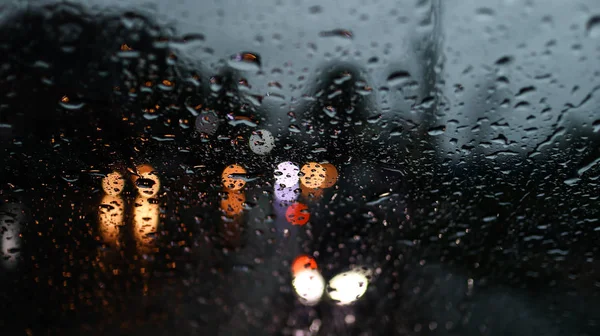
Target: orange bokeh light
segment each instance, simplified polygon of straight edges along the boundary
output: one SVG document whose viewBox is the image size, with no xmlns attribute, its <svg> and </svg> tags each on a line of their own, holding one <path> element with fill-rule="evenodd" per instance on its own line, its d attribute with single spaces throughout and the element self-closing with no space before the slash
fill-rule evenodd
<svg viewBox="0 0 600 336">
<path fill-rule="evenodd" d="M 296 276 L 299 272 L 307 270 L 313 270 L 317 269 L 317 264 L 314 258 L 311 257 L 307 255 L 300 255 L 293 261 L 291 271 L 292 269 L 292 275 Z"/>
<path fill-rule="evenodd" d="M 135 182 L 139 177 L 139 175 L 141 175 L 145 173 L 150 173 L 154 171 L 154 169 L 151 165 L 147 164 L 141 164 L 136 167 L 136 173 L 131 175 L 132 181 L 132 182 L 136 183 Z"/>
<path fill-rule="evenodd" d="M 151 251 L 155 245 L 156 235 L 159 224 L 160 209 L 159 205 L 155 199 L 139 196 L 135 199 L 133 211 L 133 234 L 138 244 L 138 248 L 141 252 L 146 253 Z"/>
<path fill-rule="evenodd" d="M 336 184 L 338 177 L 338 172 L 336 168 L 333 164 L 329 163 L 324 163 L 320 165 L 325 169 L 325 178 L 320 187 L 323 188 L 328 188 L 332 187 Z"/>
<path fill-rule="evenodd" d="M 304 225 L 308 222 L 310 218 L 310 214 L 306 205 L 297 202 L 289 206 L 286 211 L 286 218 L 288 222 L 294 225 L 300 225 L 300 226 Z"/>
<path fill-rule="evenodd" d="M 300 183 L 308 188 L 315 189 L 320 188 L 326 178 L 326 171 L 324 167 L 320 164 L 315 162 L 309 162 L 302 166 L 301 171 Z"/>
<path fill-rule="evenodd" d="M 122 197 L 113 195 L 105 195 L 102 199 L 98 208 L 99 230 L 101 236 L 104 242 L 112 244 L 117 242 L 119 230 L 119 226 L 123 225 L 125 205 Z"/>
<path fill-rule="evenodd" d="M 242 213 L 246 199 L 245 195 L 242 191 L 229 190 L 223 197 L 221 201 L 221 208 L 227 216 L 232 217 L 241 213 Z"/>
<path fill-rule="evenodd" d="M 222 182 L 225 188 L 229 190 L 240 190 L 245 186 L 246 182 L 243 178 L 236 178 L 230 175 L 239 174 L 246 174 L 246 170 L 241 166 L 237 164 L 233 164 L 226 167 L 223 172 L 221 178 L 222 176 Z"/>
</svg>

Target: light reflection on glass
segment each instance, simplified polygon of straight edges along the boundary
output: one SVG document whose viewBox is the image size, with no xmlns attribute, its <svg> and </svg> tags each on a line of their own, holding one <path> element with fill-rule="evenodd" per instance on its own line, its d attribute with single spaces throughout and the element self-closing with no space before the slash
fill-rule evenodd
<svg viewBox="0 0 600 336">
<path fill-rule="evenodd" d="M 294 276 L 292 283 L 295 292 L 299 298 L 301 303 L 308 306 L 314 306 L 321 300 L 325 287 L 325 280 L 317 269 L 308 269 L 300 272 Z"/>
<path fill-rule="evenodd" d="M 299 180 L 299 174 L 300 170 L 298 166 L 291 162 L 287 161 L 278 164 L 275 170 L 274 175 L 276 184 L 285 186 L 286 187 L 290 187 L 298 184 Z"/>
<path fill-rule="evenodd" d="M 367 273 L 359 270 L 353 270 L 341 273 L 333 277 L 328 283 L 327 290 L 329 297 L 339 305 L 347 305 L 357 300 L 364 295 L 367 289 L 369 280 L 368 281 Z"/>
<path fill-rule="evenodd" d="M 133 213 L 133 229 L 134 237 L 140 250 L 145 253 L 151 251 L 155 244 L 156 234 L 158 228 L 160 211 L 159 207 L 158 200 L 154 198 L 148 198 L 139 196 L 135 199 Z"/>
<path fill-rule="evenodd" d="M 222 182 L 225 188 L 229 190 L 240 190 L 244 187 L 246 183 L 245 179 L 240 177 L 236 177 L 236 175 L 241 175 L 246 174 L 246 170 L 241 166 L 237 164 L 233 164 L 226 167 L 223 171 L 221 176 L 222 178 Z"/>
<path fill-rule="evenodd" d="M 286 218 L 289 223 L 293 225 L 297 225 L 301 226 L 306 224 L 310 218 L 310 214 L 308 211 L 308 207 L 302 203 L 296 202 L 289 206 L 286 211 Z"/>
<path fill-rule="evenodd" d="M 122 175 L 118 172 L 113 172 L 105 176 L 102 180 L 102 188 L 107 195 L 115 196 L 121 194 L 124 188 L 125 184 L 125 180 Z"/>
<path fill-rule="evenodd" d="M 123 225 L 124 217 L 124 201 L 121 196 L 109 195 L 105 195 L 101 200 L 98 211 L 99 227 L 100 234 L 105 243 L 114 244 L 118 241 L 119 226 Z"/>
<path fill-rule="evenodd" d="M 18 263 L 20 255 L 21 239 L 20 235 L 23 218 L 23 208 L 21 204 L 11 203 L 3 205 L 0 211 L 0 244 L 1 250 L 0 261 L 5 268 L 10 270 L 15 268 Z"/>
</svg>

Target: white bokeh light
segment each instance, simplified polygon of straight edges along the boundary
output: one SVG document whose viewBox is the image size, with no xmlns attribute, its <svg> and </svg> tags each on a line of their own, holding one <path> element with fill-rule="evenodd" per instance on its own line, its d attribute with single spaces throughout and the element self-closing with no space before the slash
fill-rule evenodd
<svg viewBox="0 0 600 336">
<path fill-rule="evenodd" d="M 275 146 L 275 140 L 273 136 L 270 131 L 264 130 L 257 130 L 252 133 L 249 139 L 249 145 L 251 150 L 255 153 L 259 155 L 265 155 L 269 153 Z"/>
<path fill-rule="evenodd" d="M 330 298 L 338 304 L 341 305 L 347 305 L 357 300 L 364 295 L 368 286 L 368 281 L 367 274 L 358 270 L 352 270 L 350 271 L 341 273 L 332 278 L 329 282 L 327 291 Z"/>
<path fill-rule="evenodd" d="M 320 300 L 323 294 L 325 287 L 325 281 L 324 279 L 318 270 L 308 269 L 296 274 L 293 280 L 292 285 L 302 304 L 309 306 L 316 305 Z"/>
<path fill-rule="evenodd" d="M 23 207 L 21 204 L 9 203 L 3 206 L 0 210 L 0 263 L 7 269 L 13 269 L 17 266 L 20 255 L 21 239 L 20 234 L 24 215 L 23 214 Z"/>
<path fill-rule="evenodd" d="M 300 194 L 300 188 L 299 184 L 294 185 L 289 187 L 286 186 L 284 187 L 280 184 L 275 183 L 274 190 L 275 201 L 278 202 L 289 205 L 290 204 L 297 200 L 297 199 Z"/>
<path fill-rule="evenodd" d="M 283 185 L 286 187 L 291 187 L 299 184 L 299 176 L 300 168 L 292 162 L 287 161 L 278 164 L 274 174 L 276 184 Z"/>
</svg>

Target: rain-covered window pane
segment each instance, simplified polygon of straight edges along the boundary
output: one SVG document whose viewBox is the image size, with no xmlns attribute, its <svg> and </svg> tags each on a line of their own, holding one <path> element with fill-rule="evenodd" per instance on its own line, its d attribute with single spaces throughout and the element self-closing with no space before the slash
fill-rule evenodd
<svg viewBox="0 0 600 336">
<path fill-rule="evenodd" d="M 600 1 L 588 0 L 233 1 L 92 0 L 84 2 L 10 0 L 0 7 L 0 263 L 1 335 L 600 335 L 600 115 Z"/>
</svg>

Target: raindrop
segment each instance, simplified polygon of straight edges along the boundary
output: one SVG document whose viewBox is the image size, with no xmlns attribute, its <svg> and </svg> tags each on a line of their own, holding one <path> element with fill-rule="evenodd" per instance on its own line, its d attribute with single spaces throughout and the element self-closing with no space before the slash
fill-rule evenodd
<svg viewBox="0 0 600 336">
<path fill-rule="evenodd" d="M 177 37 L 172 39 L 171 42 L 173 44 L 182 44 L 197 43 L 202 42 L 205 40 L 205 36 L 202 34 L 188 34 L 181 37 Z"/>
<path fill-rule="evenodd" d="M 494 17 L 495 14 L 493 10 L 494 9 L 483 7 L 481 8 L 476 9 L 476 12 L 477 18 L 483 21 L 487 21 L 490 20 Z"/>
<path fill-rule="evenodd" d="M 353 39 L 353 34 L 350 30 L 342 29 L 332 29 L 334 30 L 325 31 L 321 31 L 319 34 L 320 37 L 338 37 L 346 39 Z"/>
<path fill-rule="evenodd" d="M 323 108 L 323 112 L 329 117 L 331 118 L 335 118 L 336 114 L 337 114 L 337 110 L 332 106 L 327 106 Z"/>
<path fill-rule="evenodd" d="M 509 65 L 514 62 L 514 57 L 509 55 L 507 55 L 500 57 L 494 64 L 502 66 Z"/>
<path fill-rule="evenodd" d="M 594 121 L 592 125 L 593 127 L 593 132 L 600 132 L 600 119 L 599 119 L 595 121 Z"/>
<path fill-rule="evenodd" d="M 315 5 L 310 7 L 309 8 L 309 13 L 312 14 L 317 14 L 322 12 L 323 10 L 323 8 L 319 5 Z"/>
<path fill-rule="evenodd" d="M 259 71 L 261 64 L 261 60 L 259 55 L 255 53 L 249 52 L 243 52 L 236 54 L 232 55 L 228 63 L 232 68 L 242 71 Z"/>
<path fill-rule="evenodd" d="M 446 127 L 445 125 L 441 125 L 441 126 L 434 127 L 429 129 L 427 133 L 432 136 L 436 136 L 440 135 L 444 133 L 446 129 Z"/>
<path fill-rule="evenodd" d="M 64 96 L 60 99 L 59 104 L 64 108 L 70 110 L 78 110 L 85 106 L 85 102 L 78 102 L 74 101 L 70 98 L 68 96 Z"/>
<path fill-rule="evenodd" d="M 527 95 L 528 93 L 535 92 L 536 88 L 533 86 L 527 86 L 529 87 L 524 87 L 519 90 L 519 92 L 514 96 L 517 97 L 521 97 Z"/>
<path fill-rule="evenodd" d="M 600 38 L 600 15 L 596 15 L 594 16 L 593 16 L 587 21 L 586 26 L 586 33 L 589 37 L 594 38 Z"/>
<path fill-rule="evenodd" d="M 404 83 L 411 78 L 411 76 L 409 72 L 402 70 L 398 71 L 396 71 L 391 74 L 387 77 L 387 84 L 391 87 L 399 85 Z"/>
</svg>

